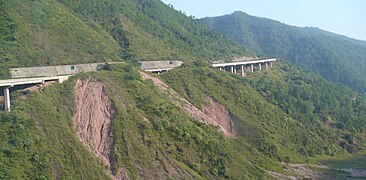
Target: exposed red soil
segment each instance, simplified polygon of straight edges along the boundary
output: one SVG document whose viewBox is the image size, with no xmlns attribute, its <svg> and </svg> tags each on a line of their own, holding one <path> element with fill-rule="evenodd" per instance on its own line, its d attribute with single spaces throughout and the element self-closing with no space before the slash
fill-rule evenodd
<svg viewBox="0 0 366 180">
<path fill-rule="evenodd" d="M 144 80 L 152 80 L 155 86 L 161 90 L 167 93 L 175 104 L 179 106 L 189 115 L 193 118 L 199 120 L 199 121 L 209 125 L 217 126 L 222 133 L 226 136 L 232 138 L 236 136 L 233 130 L 232 123 L 231 119 L 226 117 L 227 109 L 223 106 L 215 107 L 220 104 L 213 101 L 209 101 L 207 106 L 205 108 L 208 114 L 207 114 L 200 109 L 191 104 L 189 101 L 180 96 L 180 95 L 159 79 L 148 74 L 144 72 L 140 72 L 140 74 Z M 221 119 L 221 117 L 225 117 L 227 119 Z M 225 121 L 230 120 L 227 122 Z M 214 111 L 217 110 L 217 112 Z"/>
<path fill-rule="evenodd" d="M 109 166 L 112 161 L 109 157 L 110 151 L 110 147 L 112 140 L 110 131 L 110 127 L 112 122 L 116 116 L 117 112 L 113 105 L 112 101 L 110 100 L 105 91 L 105 85 L 104 83 L 89 79 L 84 80 L 77 80 L 74 87 L 76 98 L 76 113 L 74 114 L 73 121 L 76 133 L 82 142 L 98 157 L 103 161 L 103 163 Z M 128 179 L 121 169 L 121 172 L 117 172 L 117 177 L 113 177 L 116 179 Z"/>
<path fill-rule="evenodd" d="M 206 103 L 202 107 L 202 111 L 208 116 L 222 127 L 227 131 L 233 134 L 234 134 L 233 123 L 233 122 L 230 116 L 230 113 L 227 108 L 210 97 L 209 96 L 205 96 L 204 99 Z"/>
</svg>

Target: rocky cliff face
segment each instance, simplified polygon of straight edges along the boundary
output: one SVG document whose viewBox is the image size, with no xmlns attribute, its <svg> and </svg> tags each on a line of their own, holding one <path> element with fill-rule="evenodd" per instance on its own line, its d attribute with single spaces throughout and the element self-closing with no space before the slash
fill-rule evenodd
<svg viewBox="0 0 366 180">
<path fill-rule="evenodd" d="M 208 96 L 206 96 L 204 97 L 205 103 L 202 107 L 202 111 L 214 121 L 221 127 L 231 134 L 234 135 L 235 135 L 233 120 L 232 121 L 231 116 L 229 110 L 224 106 L 216 101 L 212 98 Z"/>
<path fill-rule="evenodd" d="M 112 162 L 110 158 L 110 147 L 112 140 L 110 130 L 111 124 L 115 117 L 116 117 L 117 111 L 114 107 L 112 102 L 107 95 L 105 91 L 105 84 L 91 79 L 86 79 L 84 80 L 78 80 L 75 82 L 76 108 L 76 112 L 73 118 L 74 125 L 77 135 L 84 144 L 98 157 L 102 160 L 104 164 L 108 165 L 109 167 Z M 116 178 L 120 179 L 124 179 L 124 175 L 119 173 Z"/>
</svg>

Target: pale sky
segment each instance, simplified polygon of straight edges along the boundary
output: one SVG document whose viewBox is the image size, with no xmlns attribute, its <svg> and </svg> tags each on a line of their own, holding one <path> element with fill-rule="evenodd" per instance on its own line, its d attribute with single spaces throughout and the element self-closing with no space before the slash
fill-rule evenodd
<svg viewBox="0 0 366 180">
<path fill-rule="evenodd" d="M 235 11 L 242 11 L 255 16 L 264 17 L 279 21 L 288 24 L 302 27 L 306 26 L 313 27 L 317 27 L 321 29 L 357 39 L 366 40 L 366 0 L 161 0 L 167 4 L 172 4 L 175 9 L 184 11 L 188 15 L 192 15 L 198 18 L 210 16 L 218 16 L 231 13 Z"/>
</svg>

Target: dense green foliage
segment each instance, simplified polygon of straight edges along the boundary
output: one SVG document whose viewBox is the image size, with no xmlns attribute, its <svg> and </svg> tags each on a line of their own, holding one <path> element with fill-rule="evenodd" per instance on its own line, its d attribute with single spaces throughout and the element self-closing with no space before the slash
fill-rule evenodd
<svg viewBox="0 0 366 180">
<path fill-rule="evenodd" d="M 96 0 L 84 0 L 80 1 L 64 0 L 58 0 L 63 4 L 73 10 L 76 14 L 81 14 L 83 18 L 91 18 L 96 22 L 100 24 L 107 29 L 114 38 L 119 40 L 121 46 L 125 48 L 125 52 L 124 57 L 140 60 L 182 59 L 184 60 L 199 59 L 215 59 L 226 58 L 237 55 L 249 54 L 248 50 L 228 40 L 221 35 L 210 30 L 206 27 L 161 2 L 160 0 L 123 0 L 119 1 L 107 0 L 102 1 Z"/>
<path fill-rule="evenodd" d="M 191 118 L 179 107 L 172 102 L 168 96 L 155 87 L 151 81 L 144 81 L 130 65 L 112 66 L 113 71 L 108 70 L 78 77 L 83 79 L 88 78 L 95 79 L 106 84 L 106 92 L 119 112 L 113 122 L 111 129 L 113 140 L 110 157 L 114 157 L 111 167 L 112 174 L 116 174 L 120 168 L 126 169 L 128 174 L 132 178 L 145 178 L 171 176 L 167 170 L 172 168 L 183 176 L 188 173 L 190 177 L 195 179 L 234 178 L 261 178 L 266 177 L 261 165 L 270 168 L 280 169 L 277 163 L 261 154 L 244 141 L 239 140 L 228 140 L 214 127 L 202 124 Z M 47 88 L 42 92 L 31 92 L 25 99 L 18 95 L 13 96 L 14 109 L 11 114 L 1 113 L 1 147 L 0 156 L 2 168 L 0 170 L 1 179 L 28 178 L 35 178 L 48 179 L 53 178 L 70 179 L 89 178 L 104 179 L 107 171 L 75 136 L 72 120 L 72 115 L 74 111 L 72 82 L 68 82 L 63 85 L 58 85 Z M 13 162 L 14 166 L 6 166 Z"/>
<path fill-rule="evenodd" d="M 51 88 L 47 88 L 41 93 L 33 93 L 26 95 L 26 100 L 23 100 L 25 95 L 21 93 L 13 93 L 12 97 L 14 107 L 12 113 L 0 112 L 0 179 L 109 179 L 106 175 L 104 167 L 100 162 L 80 141 L 75 135 L 72 126 L 72 118 L 74 110 L 74 99 L 73 88 L 70 82 L 56 85 Z"/>
<path fill-rule="evenodd" d="M 37 0 L 33 1 L 15 0 L 1 0 L 0 13 L 0 77 L 8 77 L 7 68 L 11 67 L 28 66 L 35 66 L 55 64 L 64 64 L 112 61 L 120 59 L 120 48 L 117 42 L 100 26 L 90 20 L 82 20 L 76 16 L 58 2 L 51 0 Z"/>
<path fill-rule="evenodd" d="M 366 93 L 366 75 L 364 70 L 366 67 L 366 49 L 365 42 L 352 39 L 331 33 L 315 28 L 301 28 L 287 25 L 273 20 L 251 16 L 241 12 L 235 12 L 232 14 L 218 17 L 199 20 L 213 29 L 226 35 L 232 39 L 246 46 L 261 55 L 276 57 L 286 59 L 306 69 L 319 74 L 329 80 L 335 82 L 342 83 L 362 93 Z"/>
<path fill-rule="evenodd" d="M 265 177 L 265 174 L 259 165 L 265 162 L 275 162 L 267 159 L 243 141 L 230 141 L 227 139 L 213 127 L 205 125 L 191 118 L 179 107 L 173 103 L 167 94 L 163 93 L 153 85 L 152 81 L 143 81 L 137 71 L 128 66 L 123 66 L 118 68 L 114 67 L 112 72 L 106 71 L 93 75 L 93 77 L 107 83 L 110 97 L 112 97 L 114 104 L 122 104 L 122 107 L 117 106 L 119 113 L 113 124 L 112 131 L 116 142 L 114 146 L 119 147 L 115 152 L 118 158 L 119 162 L 115 168 L 126 167 L 133 176 L 141 171 L 145 178 L 153 177 L 162 171 L 161 166 L 173 166 L 177 170 L 182 169 L 189 172 L 194 178 L 231 178 L 235 177 L 240 178 L 247 177 L 256 178 Z M 250 157 L 248 150 L 252 153 L 256 158 Z M 241 167 L 234 165 L 241 164 Z M 242 158 L 234 158 L 239 156 Z M 156 166 L 157 162 L 160 166 Z M 270 165 L 276 167 L 276 165 Z"/>
<path fill-rule="evenodd" d="M 333 84 L 315 75 L 300 70 L 288 64 L 278 64 L 276 68 L 267 72 L 258 72 L 249 74 L 248 78 L 243 78 L 223 72 L 205 67 L 187 67 L 175 70 L 162 76 L 173 88 L 198 106 L 202 104 L 202 98 L 204 94 L 212 97 L 229 109 L 237 119 L 235 125 L 242 139 L 255 147 L 266 156 L 285 161 L 302 161 L 304 157 L 314 157 L 318 155 L 332 155 L 347 153 L 354 153 L 365 148 L 366 126 L 365 127 L 366 98 L 343 86 Z"/>
<path fill-rule="evenodd" d="M 0 13 L 0 62 L 0 79 L 9 76 L 7 69 L 11 67 L 96 62 L 131 60 L 132 61 L 148 60 L 181 59 L 188 62 L 194 59 L 207 60 L 228 59 L 234 56 L 253 54 L 245 48 L 213 31 L 158 0 L 123 0 L 119 1 L 109 0 L 83 0 L 79 1 L 69 0 L 36 0 L 32 1 L 18 0 L 1 0 Z"/>
<path fill-rule="evenodd" d="M 156 88 L 151 81 L 144 81 L 131 65 L 116 65 L 108 67 L 103 71 L 77 77 L 95 79 L 106 84 L 106 92 L 119 112 L 111 127 L 113 142 L 111 148 L 112 156 L 111 172 L 115 174 L 122 168 L 127 170 L 129 176 L 135 178 L 159 177 L 162 173 L 169 177 L 166 167 L 172 167 L 180 173 L 187 172 L 194 178 L 263 178 L 267 176 L 263 169 L 281 171 L 279 161 L 294 162 L 306 162 L 308 157 L 331 156 L 356 152 L 365 148 L 365 125 L 366 99 L 349 89 L 339 85 L 335 85 L 315 75 L 307 73 L 287 64 L 279 64 L 272 71 L 251 73 L 247 79 L 210 68 L 202 64 L 184 66 L 161 76 L 172 87 L 198 107 L 204 103 L 202 95 L 208 95 L 228 108 L 234 121 L 234 128 L 238 135 L 237 139 L 227 139 L 213 127 L 202 124 L 191 118 L 166 95 Z M 74 96 L 71 82 L 50 87 L 41 92 L 27 93 L 25 101 L 22 93 L 14 93 L 13 98 L 14 110 L 10 113 L 1 113 L 1 169 L 0 174 L 2 179 L 25 178 L 37 177 L 47 179 L 54 177 L 65 179 L 83 177 L 106 178 L 107 169 L 80 143 L 74 133 L 72 122 Z M 6 166 L 12 162 L 13 166 Z"/>
<path fill-rule="evenodd" d="M 240 55 L 253 55 L 249 51 L 158 0 L 31 0 L 0 0 L 0 78 L 6 77 L 8 67 L 88 62 L 181 59 L 186 62 L 184 66 L 158 76 L 199 109 L 205 103 L 204 98 L 208 96 L 226 107 L 230 112 L 238 138 L 228 139 L 214 127 L 200 123 L 193 119 L 150 81 L 144 81 L 134 67 L 129 64 L 106 66 L 102 71 L 75 76 L 79 79 L 94 79 L 106 84 L 105 90 L 118 113 L 111 126 L 110 161 L 112 167 L 106 167 L 77 138 L 72 120 L 75 109 L 74 105 L 73 80 L 48 87 L 39 92 L 12 92 L 12 113 L 0 112 L 0 179 L 109 179 L 108 171 L 115 175 L 122 169 L 131 179 L 174 178 L 174 172 L 187 179 L 268 179 L 267 170 L 283 172 L 280 161 L 302 163 L 319 158 L 355 153 L 365 149 L 366 135 L 366 98 L 346 87 L 332 83 L 318 76 L 284 62 L 277 63 L 272 70 L 251 73 L 245 78 L 211 68 L 201 60 L 223 60 Z M 227 34 L 237 29 L 242 30 L 244 34 L 230 36 L 261 54 L 287 58 L 336 82 L 342 82 L 361 92 L 365 91 L 364 75 L 362 70 L 365 66 L 363 53 L 366 46 L 365 42 L 352 40 L 315 29 L 290 27 L 265 19 L 258 19 L 235 12 L 233 16 L 240 22 L 238 27 L 232 26 L 231 16 L 226 16 L 221 20 L 205 19 L 205 23 L 215 26 L 227 20 Z M 350 60 L 345 61 L 347 52 Z"/>
</svg>

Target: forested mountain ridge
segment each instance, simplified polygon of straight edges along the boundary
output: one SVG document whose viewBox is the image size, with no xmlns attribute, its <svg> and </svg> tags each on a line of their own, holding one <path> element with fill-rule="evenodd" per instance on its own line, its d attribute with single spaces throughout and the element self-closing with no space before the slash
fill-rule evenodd
<svg viewBox="0 0 366 180">
<path fill-rule="evenodd" d="M 101 66 L 99 71 L 79 74 L 60 84 L 32 87 L 34 91 L 27 90 L 11 92 L 12 112 L 0 111 L 0 179 L 238 179 L 271 179 L 275 173 L 294 178 L 306 178 L 303 174 L 288 172 L 283 163 L 319 163 L 324 159 L 361 153 L 366 150 L 366 97 L 343 85 L 332 83 L 315 74 L 307 72 L 284 60 L 279 60 L 271 70 L 249 73 L 246 78 L 213 68 L 210 60 L 223 60 L 240 55 L 254 56 L 250 51 L 202 25 L 158 0 L 82 0 L 78 1 L 66 0 L 0 0 L 5 21 L 1 21 L 1 57 L 7 60 L 0 63 L 4 69 L 10 66 L 32 66 L 36 65 L 109 61 L 126 61 L 126 63 Z M 183 66 L 159 75 L 143 72 L 134 65 L 137 60 L 162 60 L 176 58 L 184 60 Z M 221 127 L 230 132 L 231 137 L 221 131 Z M 343 172 L 347 178 L 352 175 Z"/>
<path fill-rule="evenodd" d="M 230 59 L 235 56 L 243 55 L 254 56 L 250 51 L 220 34 L 215 32 L 168 6 L 158 0 L 123 0 L 119 1 L 107 0 L 102 1 L 92 0 L 73 1 L 69 0 L 37 0 L 33 1 L 17 0 L 1 0 L 1 38 L 0 57 L 1 63 L 0 77 L 9 77 L 7 68 L 12 67 L 63 64 L 114 61 L 124 61 L 180 59 L 185 61 L 200 60 Z"/>
<path fill-rule="evenodd" d="M 254 51 L 258 54 L 277 57 L 286 59 L 306 69 L 319 74 L 331 81 L 344 84 L 362 93 L 366 93 L 366 74 L 363 72 L 366 67 L 366 42 L 352 39 L 321 30 L 317 28 L 312 28 L 306 27 L 302 28 L 288 25 L 270 19 L 251 16 L 242 12 L 234 12 L 232 14 L 218 17 L 206 18 L 199 20 L 213 29 L 226 35 L 232 39 L 246 46 Z"/>
</svg>

